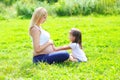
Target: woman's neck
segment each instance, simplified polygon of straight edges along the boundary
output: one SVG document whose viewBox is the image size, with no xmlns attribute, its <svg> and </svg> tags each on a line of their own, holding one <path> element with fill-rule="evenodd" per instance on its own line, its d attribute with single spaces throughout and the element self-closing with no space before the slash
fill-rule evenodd
<svg viewBox="0 0 120 80">
<path fill-rule="evenodd" d="M 39 22 L 35 24 L 38 26 L 40 26 L 42 24 Z"/>
<path fill-rule="evenodd" d="M 39 28 L 40 27 L 42 23 L 41 22 L 37 22 L 36 24 Z"/>
<path fill-rule="evenodd" d="M 36 26 L 41 27 L 41 25 L 40 24 L 36 24 Z"/>
<path fill-rule="evenodd" d="M 36 26 L 40 26 L 40 24 L 36 24 Z"/>
</svg>

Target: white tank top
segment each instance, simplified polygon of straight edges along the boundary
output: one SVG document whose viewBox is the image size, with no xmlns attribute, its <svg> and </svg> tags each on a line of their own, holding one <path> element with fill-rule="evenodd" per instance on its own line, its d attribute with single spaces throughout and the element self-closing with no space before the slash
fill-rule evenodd
<svg viewBox="0 0 120 80">
<path fill-rule="evenodd" d="M 40 31 L 41 32 L 40 37 L 40 45 L 42 45 L 49 41 L 50 37 L 50 34 L 46 31 L 43 29 L 41 28 L 43 27 L 38 27 L 36 24 L 35 27 L 37 27 Z"/>
</svg>

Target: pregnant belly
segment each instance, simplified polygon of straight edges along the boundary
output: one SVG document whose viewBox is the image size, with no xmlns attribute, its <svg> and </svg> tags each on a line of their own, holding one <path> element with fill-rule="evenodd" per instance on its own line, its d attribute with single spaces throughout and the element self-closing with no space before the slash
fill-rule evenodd
<svg viewBox="0 0 120 80">
<path fill-rule="evenodd" d="M 52 45 L 50 45 L 44 49 L 41 53 L 45 54 L 53 52 L 53 48 Z"/>
<path fill-rule="evenodd" d="M 52 45 L 49 45 L 49 46 L 44 49 L 44 50 L 39 53 L 34 53 L 34 57 L 35 56 L 42 54 L 47 54 L 53 52 L 53 49 Z"/>
</svg>

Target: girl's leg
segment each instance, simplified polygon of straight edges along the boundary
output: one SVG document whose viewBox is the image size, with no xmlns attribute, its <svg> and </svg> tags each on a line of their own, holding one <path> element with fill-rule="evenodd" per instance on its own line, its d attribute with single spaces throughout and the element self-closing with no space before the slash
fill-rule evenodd
<svg viewBox="0 0 120 80">
<path fill-rule="evenodd" d="M 44 57 L 44 61 L 50 64 L 55 63 L 63 62 L 69 58 L 69 55 L 67 51 L 58 51 L 56 52 L 55 52 L 48 54 Z"/>
<path fill-rule="evenodd" d="M 71 55 L 70 54 L 69 60 L 74 62 L 78 62 L 78 60 Z"/>
</svg>

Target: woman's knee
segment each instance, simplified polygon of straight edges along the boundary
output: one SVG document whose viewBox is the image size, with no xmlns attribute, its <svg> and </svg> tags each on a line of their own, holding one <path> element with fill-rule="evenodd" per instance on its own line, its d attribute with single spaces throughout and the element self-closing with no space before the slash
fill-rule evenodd
<svg viewBox="0 0 120 80">
<path fill-rule="evenodd" d="M 60 54 L 62 57 L 63 58 L 66 60 L 68 59 L 70 55 L 69 54 L 67 51 L 61 51 L 61 54 Z"/>
<path fill-rule="evenodd" d="M 54 62 L 63 62 L 69 58 L 69 53 L 66 51 L 58 51 L 60 52 L 56 52 L 52 54 L 49 54 L 49 56 L 47 60 L 47 61 Z"/>
<path fill-rule="evenodd" d="M 67 60 L 68 59 L 70 55 L 69 54 L 67 51 L 63 54 L 63 58 L 64 56 Z"/>
</svg>

